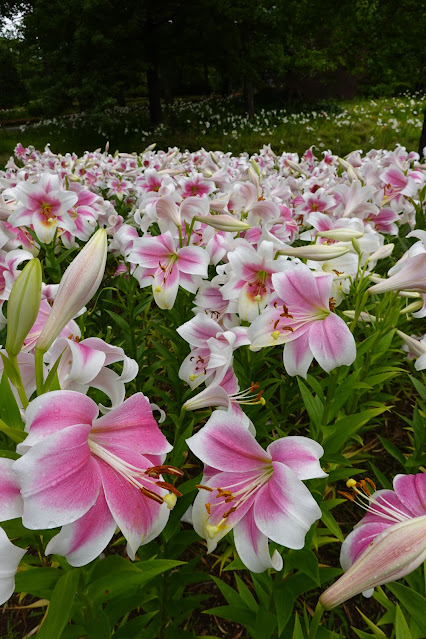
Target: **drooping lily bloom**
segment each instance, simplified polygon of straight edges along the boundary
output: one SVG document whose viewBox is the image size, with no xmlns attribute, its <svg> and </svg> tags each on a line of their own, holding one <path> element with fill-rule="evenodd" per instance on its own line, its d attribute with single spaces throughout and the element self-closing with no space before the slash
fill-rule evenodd
<svg viewBox="0 0 426 639">
<path fill-rule="evenodd" d="M 99 555 L 108 543 L 118 525 L 128 542 L 128 553 L 133 558 L 139 546 L 146 543 L 159 534 L 167 522 L 169 510 L 175 504 L 177 491 L 161 478 L 161 473 L 182 474 L 176 469 L 162 465 L 164 456 L 171 448 L 155 421 L 147 398 L 141 393 L 137 393 L 103 417 L 98 418 L 98 407 L 89 397 L 73 391 L 54 391 L 38 397 L 29 404 L 26 413 L 27 438 L 17 447 L 22 456 L 12 466 L 19 479 L 23 501 L 22 523 L 29 529 L 45 529 L 63 526 L 61 531 L 48 544 L 45 552 L 64 555 L 72 566 L 82 566 Z"/>
<path fill-rule="evenodd" d="M 99 338 L 88 338 L 78 342 L 62 336 L 56 340 L 49 353 L 49 358 L 52 366 L 60 356 L 61 358 L 57 371 L 59 383 L 62 390 L 73 390 L 86 394 L 89 387 L 97 388 L 105 393 L 111 400 L 112 408 L 116 407 L 124 401 L 125 393 L 125 384 L 136 377 L 138 370 L 138 365 L 135 360 L 126 356 L 123 349 L 109 344 Z M 123 362 L 123 369 L 121 375 L 107 367 L 115 362 Z"/>
<path fill-rule="evenodd" d="M 318 464 L 323 452 L 322 446 L 307 438 L 296 436 L 276 440 L 264 451 L 239 417 L 224 411 L 215 411 L 206 424 L 197 434 L 187 440 L 190 450 L 208 466 L 193 506 L 192 517 L 195 531 L 207 540 L 208 552 L 212 552 L 223 537 L 232 529 L 237 550 L 244 564 L 255 573 L 272 567 L 278 570 L 282 569 L 282 560 L 278 553 L 270 557 L 267 538 L 289 548 L 302 549 L 307 531 L 321 515 L 320 509 L 302 480 L 327 476 Z"/>
<path fill-rule="evenodd" d="M 11 468 L 14 462 L 12 459 L 0 458 L 0 521 L 5 521 L 17 518 L 22 515 L 22 498 L 20 492 L 20 486 L 17 477 Z M 14 591 L 14 579 L 20 560 L 26 551 L 16 546 L 10 542 L 4 530 L 0 527 L 0 605 L 7 601 Z"/>
<path fill-rule="evenodd" d="M 209 255 L 204 249 L 194 246 L 188 246 L 177 249 L 170 231 L 158 236 L 139 238 L 134 241 L 133 248 L 128 258 L 130 262 L 144 267 L 143 277 L 139 281 L 142 287 L 152 284 L 154 298 L 158 306 L 163 309 L 171 309 L 174 305 L 179 285 L 194 293 L 198 287 L 192 276 L 207 277 L 207 269 L 209 261 Z"/>
<path fill-rule="evenodd" d="M 404 261 L 399 271 L 392 275 L 387 279 L 379 283 L 374 285 L 367 290 L 372 294 L 376 294 L 391 291 L 413 291 L 426 293 L 426 253 L 420 253 L 420 254 L 409 257 Z"/>
<path fill-rule="evenodd" d="M 281 344 L 285 344 L 284 355 L 284 365 L 289 375 L 301 375 L 305 378 L 313 357 L 327 373 L 340 365 L 351 365 L 356 358 L 356 348 L 353 336 L 346 324 L 339 316 L 332 312 L 335 302 L 330 296 L 334 276 L 326 273 L 315 277 L 308 267 L 301 264 L 290 270 L 272 275 L 272 281 L 277 297 L 249 327 L 248 332 L 252 350 L 258 350 L 263 347 Z"/>
<path fill-rule="evenodd" d="M 15 587 L 15 575 L 17 571 L 19 563 L 26 551 L 26 550 L 16 546 L 10 542 L 4 530 L 0 526 L 0 563 L 1 567 L 0 574 L 0 606 L 10 598 L 14 591 Z"/>
<path fill-rule="evenodd" d="M 398 579 L 410 573 L 426 560 L 426 473 L 421 473 L 416 475 L 397 475 L 393 481 L 394 490 L 379 490 L 370 495 L 370 491 L 366 482 L 349 481 L 348 486 L 353 488 L 363 507 L 367 509 L 367 513 L 343 543 L 340 558 L 342 567 L 346 572 L 339 580 L 322 594 L 320 601 L 327 610 L 332 608 L 361 592 L 366 596 L 371 596 L 375 587 Z"/>
<path fill-rule="evenodd" d="M 59 176 L 51 174 L 44 173 L 36 185 L 29 182 L 19 182 L 16 187 L 9 192 L 20 204 L 9 218 L 9 222 L 15 227 L 32 225 L 39 240 L 44 243 L 48 243 L 52 241 L 58 229 L 73 232 L 77 228 L 67 212 L 78 200 L 77 194 L 61 189 L 61 182 Z"/>
<path fill-rule="evenodd" d="M 202 313 L 198 313 L 195 317 L 177 328 L 178 334 L 190 344 L 192 348 L 191 352 L 182 363 L 179 372 L 179 377 L 187 382 L 193 389 L 210 379 L 213 375 L 216 383 L 222 380 L 232 363 L 233 351 L 241 346 L 249 343 L 246 327 L 237 326 L 226 330 L 210 317 Z"/>
<path fill-rule="evenodd" d="M 226 269 L 229 273 L 229 281 L 220 289 L 224 299 L 238 300 L 238 312 L 241 320 L 253 321 L 265 307 L 270 299 L 273 290 L 271 274 L 282 271 L 290 266 L 288 259 L 280 257 L 274 261 L 275 250 L 273 243 L 264 240 L 256 251 L 251 245 L 239 246 L 232 252 L 228 254 L 229 264 Z"/>
</svg>

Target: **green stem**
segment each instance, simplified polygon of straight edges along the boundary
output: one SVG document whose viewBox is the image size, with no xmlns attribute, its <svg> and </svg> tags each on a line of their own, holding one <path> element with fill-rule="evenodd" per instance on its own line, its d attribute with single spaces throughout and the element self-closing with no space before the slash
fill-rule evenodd
<svg viewBox="0 0 426 639">
<path fill-rule="evenodd" d="M 43 394 L 44 390 L 43 362 L 43 358 L 44 352 L 36 347 L 35 350 L 35 372 L 36 376 L 37 396 Z"/>
<path fill-rule="evenodd" d="M 320 602 L 318 602 L 312 620 L 309 631 L 309 639 L 316 639 L 317 632 L 322 615 L 324 611 L 324 609 Z"/>
<path fill-rule="evenodd" d="M 17 356 L 9 356 L 9 360 L 13 367 L 16 374 L 17 380 L 14 384 L 17 389 L 23 408 L 26 409 L 29 403 L 26 395 L 21 376 L 19 366 L 17 359 Z"/>
</svg>

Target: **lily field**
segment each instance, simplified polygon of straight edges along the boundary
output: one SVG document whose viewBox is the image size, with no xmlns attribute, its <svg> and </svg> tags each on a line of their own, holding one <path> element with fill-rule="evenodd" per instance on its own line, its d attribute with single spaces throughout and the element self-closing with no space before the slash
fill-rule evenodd
<svg viewBox="0 0 426 639">
<path fill-rule="evenodd" d="M 139 639 L 212 638 L 246 639 L 421 639 L 426 637 L 426 437 L 426 164 L 416 151 L 422 123 L 422 94 L 346 104 L 295 114 L 281 109 L 263 110 L 251 121 L 236 114 L 234 100 L 207 100 L 170 106 L 166 124 L 149 129 L 144 104 L 95 115 L 73 115 L 10 129 L 11 113 L 1 115 L 0 148 L 6 166 L 0 173 L 0 632 L 1 639 Z"/>
</svg>

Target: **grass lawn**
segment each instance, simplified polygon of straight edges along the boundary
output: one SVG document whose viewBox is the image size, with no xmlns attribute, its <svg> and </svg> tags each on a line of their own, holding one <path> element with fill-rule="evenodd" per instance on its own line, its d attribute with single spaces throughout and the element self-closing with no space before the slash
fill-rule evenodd
<svg viewBox="0 0 426 639">
<path fill-rule="evenodd" d="M 6 162 L 18 142 L 41 149 L 49 142 L 54 152 L 64 153 L 74 151 L 78 154 L 101 147 L 109 140 L 112 153 L 116 150 L 140 152 L 155 141 L 158 149 L 172 147 L 194 151 L 202 147 L 212 150 L 231 151 L 235 154 L 256 152 L 265 144 L 270 144 L 277 154 L 285 151 L 302 153 L 313 144 L 318 152 L 328 149 L 342 157 L 357 148 L 366 152 L 373 148 L 394 148 L 398 143 L 410 150 L 417 150 L 423 119 L 423 113 L 426 95 L 419 92 L 413 96 L 403 95 L 391 98 L 365 99 L 326 104 L 309 111 L 293 113 L 285 109 L 259 109 L 252 121 L 240 115 L 242 108 L 238 98 L 209 98 L 196 101 L 178 100 L 170 107 L 165 108 L 165 123 L 153 128 L 149 124 L 147 107 L 141 104 L 119 107 L 94 114 L 81 114 L 50 119 L 9 129 L 2 116 L 3 125 L 0 129 L 0 166 Z"/>
</svg>

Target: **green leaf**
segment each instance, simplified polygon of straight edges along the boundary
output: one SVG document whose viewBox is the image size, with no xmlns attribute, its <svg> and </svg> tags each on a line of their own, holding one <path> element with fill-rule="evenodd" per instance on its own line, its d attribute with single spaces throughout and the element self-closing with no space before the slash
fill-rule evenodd
<svg viewBox="0 0 426 639">
<path fill-rule="evenodd" d="M 411 376 L 409 376 L 411 381 L 416 389 L 420 397 L 425 401 L 426 401 L 426 386 L 420 382 L 420 381 L 415 378 Z"/>
<path fill-rule="evenodd" d="M 300 623 L 298 614 L 296 612 L 295 619 L 294 630 L 293 632 L 292 639 L 304 639 L 304 635 Z"/>
<path fill-rule="evenodd" d="M 228 604 L 235 606 L 244 606 L 245 603 L 240 595 L 230 586 L 226 584 L 218 578 L 214 576 L 211 577 L 217 586 L 223 596 L 226 600 Z"/>
<path fill-rule="evenodd" d="M 411 616 L 423 634 L 426 636 L 426 598 L 413 590 L 399 583 L 391 583 L 386 586 L 399 601 L 406 610 Z"/>
<path fill-rule="evenodd" d="M 326 527 L 337 539 L 343 543 L 344 539 L 344 536 L 338 524 L 332 514 L 324 507 L 321 508 L 322 514 L 321 519 Z"/>
<path fill-rule="evenodd" d="M 281 636 L 292 614 L 297 593 L 294 593 L 291 586 L 292 576 L 286 582 L 280 583 L 277 587 L 275 583 L 273 595 L 275 606 L 278 625 L 278 636 Z"/>
<path fill-rule="evenodd" d="M 38 639 L 59 639 L 70 617 L 73 603 L 76 593 L 80 572 L 78 569 L 72 569 L 61 577 L 54 588 L 46 617 L 37 635 Z"/>
<path fill-rule="evenodd" d="M 256 621 L 254 613 L 245 606 L 221 606 L 209 609 L 203 612 L 203 614 L 209 614 L 217 616 L 232 622 L 240 624 L 244 626 L 248 629 L 251 628 L 252 634 L 254 630 Z"/>
<path fill-rule="evenodd" d="M 6 374 L 4 370 L 0 382 L 0 419 L 10 428 L 24 431 L 24 425 L 21 418 L 20 411 L 10 385 Z"/>
<path fill-rule="evenodd" d="M 386 636 L 384 632 L 375 624 L 358 608 L 357 609 L 358 613 L 359 613 L 369 628 L 373 633 L 373 636 L 377 639 L 386 639 Z"/>
<path fill-rule="evenodd" d="M 146 585 L 153 578 L 162 573 L 185 563 L 180 561 L 155 559 L 131 564 L 127 562 L 128 567 L 117 571 L 113 574 L 109 573 L 92 582 L 88 588 L 88 597 L 94 604 L 98 604 L 107 601 L 121 594 Z"/>
<path fill-rule="evenodd" d="M 405 469 L 406 459 L 397 446 L 396 446 L 391 442 L 385 438 L 379 435 L 379 439 L 383 446 L 389 454 L 393 456 Z"/>
<path fill-rule="evenodd" d="M 326 453 L 338 451 L 348 440 L 356 434 L 358 430 L 372 419 L 377 416 L 388 410 L 387 406 L 382 405 L 382 406 L 367 409 L 356 414 L 347 416 L 339 420 L 331 427 L 326 430 L 325 439 L 325 447 Z"/>
<path fill-rule="evenodd" d="M 396 614 L 395 623 L 396 639 L 413 639 L 411 634 L 406 620 L 401 610 L 400 606 L 396 603 Z"/>
<path fill-rule="evenodd" d="M 258 605 L 253 595 L 246 584 L 242 580 L 236 573 L 235 577 L 239 593 L 242 600 L 247 606 L 247 607 L 256 612 Z"/>
<path fill-rule="evenodd" d="M 45 567 L 41 568 L 33 568 L 25 570 L 20 570 L 15 577 L 15 592 L 23 592 L 41 598 L 50 600 L 53 591 L 58 581 L 63 576 L 63 571 L 56 568 Z"/>
<path fill-rule="evenodd" d="M 297 380 L 304 404 L 307 411 L 310 419 L 312 423 L 316 428 L 318 430 L 321 424 L 323 414 L 324 410 L 324 406 L 319 397 L 317 395 L 315 398 L 298 376 Z"/>
</svg>

